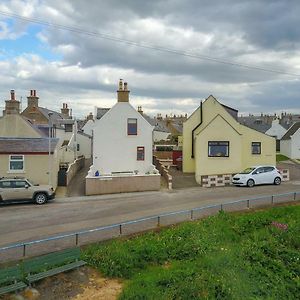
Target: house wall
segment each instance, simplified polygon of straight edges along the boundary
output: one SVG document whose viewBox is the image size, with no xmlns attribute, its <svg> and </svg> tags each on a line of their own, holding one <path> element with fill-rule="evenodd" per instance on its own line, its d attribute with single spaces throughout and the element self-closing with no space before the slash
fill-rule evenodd
<svg viewBox="0 0 300 300">
<path fill-rule="evenodd" d="M 92 120 L 88 120 L 84 126 L 82 128 L 83 132 L 92 136 L 92 132 L 94 127 L 94 123 L 96 123 Z"/>
<path fill-rule="evenodd" d="M 183 137 L 182 141 L 183 157 L 183 172 L 187 173 L 191 173 L 195 172 L 195 159 L 191 158 L 192 148 L 192 130 L 199 124 L 201 120 L 200 113 L 200 108 L 198 108 L 198 109 L 194 111 L 192 115 L 189 117 L 187 121 L 183 123 Z"/>
<path fill-rule="evenodd" d="M 119 102 L 114 106 L 99 120 L 95 120 L 93 150 L 93 162 L 92 173 L 99 171 L 100 175 L 107 174 L 111 174 L 111 172 L 122 172 L 138 170 L 138 174 L 144 174 L 152 170 L 153 170 L 152 159 L 152 135 L 153 127 L 128 103 L 123 103 Z M 127 135 L 127 118 L 137 118 L 137 135 Z M 137 147 L 140 146 L 145 147 L 145 161 L 137 161 Z"/>
<path fill-rule="evenodd" d="M 194 153 L 195 159 L 191 159 L 192 147 L 192 131 L 200 122 L 200 108 L 197 109 L 184 124 L 183 130 L 184 134 L 183 141 L 183 172 L 195 172 L 197 182 L 201 184 L 201 175 L 208 175 L 226 174 L 238 172 L 247 167 L 260 164 L 270 164 L 275 165 L 276 161 L 276 143 L 275 139 L 259 132 L 242 125 L 235 120 L 214 97 L 211 96 L 202 104 L 203 116 L 202 124 L 195 130 L 194 138 L 195 137 Z M 208 157 L 208 141 L 229 141 L 229 157 Z M 261 155 L 253 155 L 251 149 L 251 142 L 261 142 Z"/>
<path fill-rule="evenodd" d="M 77 133 L 76 136 L 76 144 L 79 144 L 79 151 L 77 151 L 77 157 L 83 155 L 86 159 L 90 159 L 92 154 L 92 148 L 91 137 L 86 136 L 79 133 Z M 70 139 L 68 147 L 69 146 L 72 150 L 75 147 L 74 134 L 73 134 Z"/>
<path fill-rule="evenodd" d="M 198 134 L 197 133 L 196 142 L 195 152 L 196 158 L 195 163 L 196 181 L 201 185 L 201 176 L 205 175 L 226 174 L 235 172 L 242 169 L 242 138 L 240 134 L 233 128 L 219 115 L 215 120 L 206 127 Z M 208 157 L 208 141 L 229 141 L 229 157 Z"/>
<path fill-rule="evenodd" d="M 29 125 L 20 115 L 16 114 L 11 114 L 13 115 L 6 115 L 0 118 L 0 136 L 3 137 L 24 137 L 37 138 L 41 137 L 41 134 L 40 134 Z"/>
<path fill-rule="evenodd" d="M 298 129 L 291 137 L 291 158 L 296 159 L 300 159 L 300 129 Z"/>
<path fill-rule="evenodd" d="M 292 143 L 291 145 L 291 139 L 287 140 L 280 140 L 280 153 L 290 158 L 291 158 L 292 154 L 291 152 L 292 146 L 291 148 Z"/>
<path fill-rule="evenodd" d="M 32 154 L 24 155 L 24 171 L 20 172 L 9 172 L 9 154 L 0 154 L 0 177 L 3 176 L 7 177 L 18 176 L 27 178 L 35 183 L 42 184 L 48 184 L 49 180 L 48 176 L 49 156 L 46 154 L 42 154 L 34 155 Z M 55 152 L 51 157 L 51 183 L 54 189 L 57 187 L 57 183 L 58 169 L 59 168 L 57 160 L 57 153 Z"/>
</svg>

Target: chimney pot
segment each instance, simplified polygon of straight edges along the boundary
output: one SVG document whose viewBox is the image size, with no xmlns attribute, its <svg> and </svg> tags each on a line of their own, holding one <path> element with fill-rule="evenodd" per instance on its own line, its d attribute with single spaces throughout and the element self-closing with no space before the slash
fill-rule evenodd
<svg viewBox="0 0 300 300">
<path fill-rule="evenodd" d="M 15 100 L 15 91 L 13 90 L 11 90 L 11 100 Z"/>
<path fill-rule="evenodd" d="M 127 91 L 127 82 L 124 82 L 124 91 Z"/>
<path fill-rule="evenodd" d="M 119 82 L 119 91 L 122 91 L 123 89 L 123 79 L 120 79 Z"/>
</svg>

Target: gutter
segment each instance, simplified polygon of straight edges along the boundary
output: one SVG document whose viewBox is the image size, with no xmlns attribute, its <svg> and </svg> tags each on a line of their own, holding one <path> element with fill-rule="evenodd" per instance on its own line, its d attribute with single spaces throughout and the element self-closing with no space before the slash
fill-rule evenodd
<svg viewBox="0 0 300 300">
<path fill-rule="evenodd" d="M 203 120 L 203 115 L 202 104 L 202 100 L 200 103 L 200 122 L 192 131 L 192 149 L 191 158 L 194 158 L 194 131 L 202 124 Z"/>
</svg>

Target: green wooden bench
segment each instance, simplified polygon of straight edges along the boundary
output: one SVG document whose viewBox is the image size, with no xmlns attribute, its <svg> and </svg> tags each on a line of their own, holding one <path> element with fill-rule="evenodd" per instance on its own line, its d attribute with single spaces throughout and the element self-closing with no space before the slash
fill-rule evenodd
<svg viewBox="0 0 300 300">
<path fill-rule="evenodd" d="M 28 286 L 22 281 L 23 279 L 23 275 L 21 269 L 19 265 L 16 266 L 0 269 L 0 295 L 1 295 L 19 290 L 23 289 Z"/>
<path fill-rule="evenodd" d="M 26 281 L 30 284 L 41 279 L 58 274 L 63 272 L 68 271 L 86 264 L 84 261 L 80 260 L 80 248 L 73 248 L 65 250 L 56 252 L 41 256 L 26 260 L 23 263 L 23 269 L 26 276 Z"/>
</svg>

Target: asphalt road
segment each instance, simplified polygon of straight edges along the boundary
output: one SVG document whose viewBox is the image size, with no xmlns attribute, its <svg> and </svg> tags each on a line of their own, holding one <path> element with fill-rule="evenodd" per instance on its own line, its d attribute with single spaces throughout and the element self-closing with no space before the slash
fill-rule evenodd
<svg viewBox="0 0 300 300">
<path fill-rule="evenodd" d="M 258 196 L 300 191 L 300 182 L 283 183 L 279 186 L 258 186 L 253 188 L 241 187 L 234 187 L 204 188 L 200 187 L 171 191 L 149 192 L 125 194 L 82 197 L 65 198 L 57 199 L 45 205 L 39 206 L 32 204 L 13 204 L 0 206 L 0 246 L 23 241 L 27 241 L 47 237 L 66 232 L 70 232 L 112 224 L 158 214 L 186 209 L 190 209 L 211 204 L 224 203 L 239 199 L 244 199 Z"/>
</svg>

